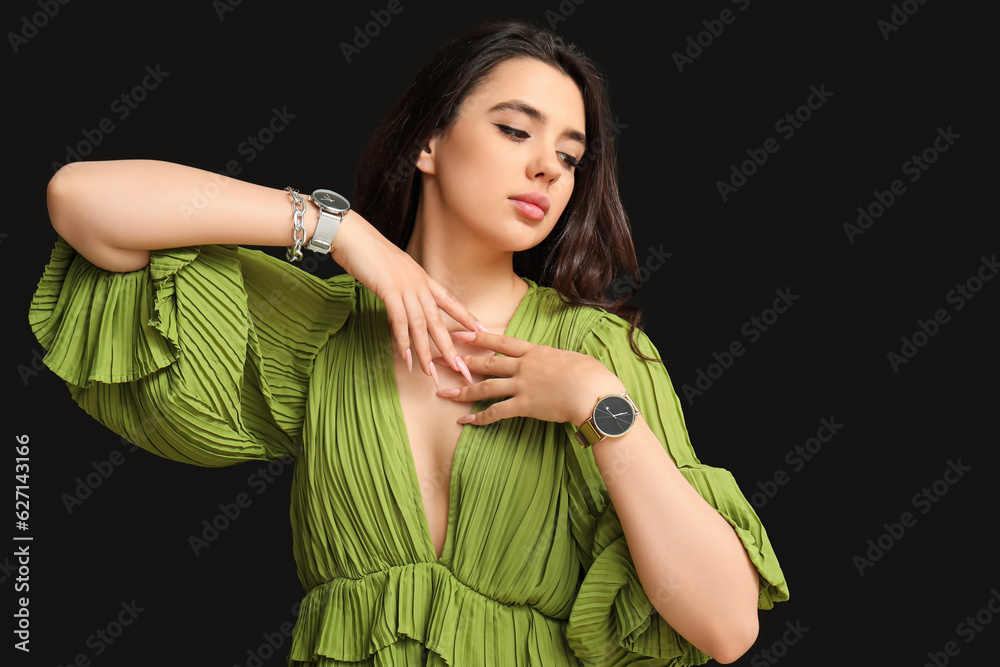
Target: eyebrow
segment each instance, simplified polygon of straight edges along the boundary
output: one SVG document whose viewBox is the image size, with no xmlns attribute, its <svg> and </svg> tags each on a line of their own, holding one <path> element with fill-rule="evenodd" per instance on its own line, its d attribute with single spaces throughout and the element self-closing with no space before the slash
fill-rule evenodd
<svg viewBox="0 0 1000 667">
<path fill-rule="evenodd" d="M 521 113 L 542 124 L 547 123 L 548 119 L 545 114 L 536 108 L 525 102 L 520 100 L 512 100 L 499 103 L 490 108 L 487 113 L 491 113 L 497 111 L 511 111 Z M 586 139 L 584 134 L 576 130 L 568 129 L 562 135 L 581 144 L 586 148 Z"/>
</svg>

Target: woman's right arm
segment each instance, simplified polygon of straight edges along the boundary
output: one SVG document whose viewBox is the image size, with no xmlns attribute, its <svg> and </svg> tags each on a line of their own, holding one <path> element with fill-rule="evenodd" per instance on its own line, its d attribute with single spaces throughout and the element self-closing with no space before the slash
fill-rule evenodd
<svg viewBox="0 0 1000 667">
<path fill-rule="evenodd" d="M 50 181 L 47 193 L 50 218 L 57 232 L 94 265 L 109 271 L 124 272 L 141 269 L 149 263 L 149 250 L 209 244 L 237 244 L 271 246 L 290 245 L 292 226 L 290 199 L 286 192 L 241 181 L 221 175 L 177 164 L 148 160 L 122 160 L 115 161 L 71 163 L 61 168 Z M 307 239 L 314 231 L 318 218 L 317 207 L 307 206 L 305 219 Z"/>
<path fill-rule="evenodd" d="M 136 271 L 148 265 L 150 250 L 212 244 L 287 246 L 292 243 L 292 206 L 287 191 L 264 187 L 203 170 L 151 159 L 71 163 L 61 168 L 49 182 L 47 193 L 48 208 L 53 227 L 70 245 L 94 265 L 112 272 Z M 336 262 L 385 302 L 390 325 L 400 352 L 411 348 L 425 374 L 431 375 L 431 354 L 429 342 L 432 338 L 445 359 L 454 360 L 458 355 L 439 312 L 443 310 L 469 330 L 476 330 L 476 318 L 450 292 L 428 276 L 412 258 L 385 238 L 358 213 L 352 210 L 345 216 L 330 252 Z M 318 220 L 318 207 L 307 204 L 304 219 L 306 240 L 314 233 Z M 460 373 L 453 360 L 449 365 Z"/>
</svg>

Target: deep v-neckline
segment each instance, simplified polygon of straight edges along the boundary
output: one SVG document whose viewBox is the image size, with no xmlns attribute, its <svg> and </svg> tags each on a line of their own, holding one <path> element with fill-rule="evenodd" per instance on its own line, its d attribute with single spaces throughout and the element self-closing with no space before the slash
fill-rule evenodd
<svg viewBox="0 0 1000 667">
<path fill-rule="evenodd" d="M 399 388 L 395 372 L 395 363 L 381 365 L 386 369 L 387 377 L 386 381 L 389 386 L 399 441 L 402 445 L 403 457 L 408 460 L 408 473 L 410 481 L 410 487 L 423 529 L 424 540 L 434 561 L 440 563 L 450 562 L 453 548 L 453 520 L 456 514 L 456 488 L 457 471 L 462 462 L 468 448 L 467 440 L 473 439 L 475 430 L 485 428 L 467 424 L 463 425 L 455 445 L 449 476 L 448 516 L 445 528 L 445 538 L 440 558 L 437 556 L 430 524 L 423 498 L 415 461 L 404 416 Z M 537 284 L 529 279 L 521 277 L 528 285 L 528 289 L 522 297 L 504 331 L 504 335 L 513 336 L 518 329 L 529 298 L 537 288 Z M 391 334 L 384 305 L 381 309 L 382 339 L 389 342 Z M 471 412 L 478 412 L 486 408 L 491 399 L 484 399 L 474 403 Z"/>
</svg>

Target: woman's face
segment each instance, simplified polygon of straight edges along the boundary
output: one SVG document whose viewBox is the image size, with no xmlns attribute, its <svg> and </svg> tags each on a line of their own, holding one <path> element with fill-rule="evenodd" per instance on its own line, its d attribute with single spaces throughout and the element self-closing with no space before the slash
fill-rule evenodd
<svg viewBox="0 0 1000 667">
<path fill-rule="evenodd" d="M 517 58 L 500 62 L 463 102 L 455 119 L 444 134 L 433 137 L 416 163 L 423 174 L 421 201 L 424 217 L 434 224 L 444 222 L 449 233 L 468 232 L 493 248 L 510 252 L 526 250 L 545 240 L 564 210 L 574 188 L 574 163 L 582 158 L 585 147 L 585 109 L 582 94 L 572 78 L 535 59 Z"/>
</svg>

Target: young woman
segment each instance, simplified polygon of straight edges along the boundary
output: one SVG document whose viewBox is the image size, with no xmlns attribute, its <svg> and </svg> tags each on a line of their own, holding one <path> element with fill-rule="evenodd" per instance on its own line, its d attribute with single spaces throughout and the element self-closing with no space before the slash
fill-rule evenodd
<svg viewBox="0 0 1000 667">
<path fill-rule="evenodd" d="M 737 660 L 757 638 L 757 610 L 787 598 L 787 587 L 765 531 L 728 471 L 700 464 L 688 440 L 677 396 L 651 342 L 636 326 L 637 313 L 604 296 L 620 269 L 636 274 L 636 259 L 617 189 L 610 110 L 598 72 L 588 60 L 549 33 L 519 22 L 486 24 L 444 46 L 421 71 L 379 128 L 360 167 L 353 206 L 330 191 L 306 195 L 264 187 L 174 164 L 151 161 L 80 162 L 61 168 L 49 185 L 50 217 L 60 237 L 32 304 L 31 321 L 51 369 L 68 382 L 74 400 L 102 423 L 153 453 L 200 466 L 224 466 L 247 460 L 295 457 L 291 516 L 298 573 L 306 592 L 293 637 L 290 665 L 629 664 L 683 665 Z M 289 245 L 289 255 L 325 244 L 347 274 L 324 281 L 276 258 L 238 245 Z M 189 223 L 181 215 L 193 192 L 211 193 L 211 203 Z"/>
</svg>

